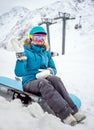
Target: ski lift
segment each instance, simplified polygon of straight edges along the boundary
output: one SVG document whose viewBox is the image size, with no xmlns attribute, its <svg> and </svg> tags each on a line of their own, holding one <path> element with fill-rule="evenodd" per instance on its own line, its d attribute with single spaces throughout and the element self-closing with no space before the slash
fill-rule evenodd
<svg viewBox="0 0 94 130">
<path fill-rule="evenodd" d="M 81 29 L 82 28 L 81 21 L 81 15 L 79 18 L 79 23 L 75 25 L 75 29 Z"/>
</svg>

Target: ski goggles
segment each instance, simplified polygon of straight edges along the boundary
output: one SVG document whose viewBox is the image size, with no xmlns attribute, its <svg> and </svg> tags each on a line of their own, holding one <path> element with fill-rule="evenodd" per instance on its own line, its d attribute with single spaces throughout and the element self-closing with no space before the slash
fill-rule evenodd
<svg viewBox="0 0 94 130">
<path fill-rule="evenodd" d="M 44 34 L 34 34 L 32 37 L 33 40 L 36 41 L 45 41 L 46 37 L 46 35 Z"/>
</svg>

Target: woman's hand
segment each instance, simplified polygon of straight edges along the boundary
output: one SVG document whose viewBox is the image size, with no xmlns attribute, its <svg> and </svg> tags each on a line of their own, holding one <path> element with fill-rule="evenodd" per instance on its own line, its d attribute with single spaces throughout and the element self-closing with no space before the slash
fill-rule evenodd
<svg viewBox="0 0 94 130">
<path fill-rule="evenodd" d="M 50 70 L 48 69 L 39 69 L 40 72 L 36 74 L 36 78 L 38 79 L 41 78 L 45 78 L 49 76 L 50 75 L 52 75 Z"/>
<path fill-rule="evenodd" d="M 23 48 L 24 43 L 21 42 L 13 38 L 12 40 L 11 38 L 11 43 L 15 52 L 16 52 L 16 56 L 18 60 L 26 60 L 27 58 L 24 53 L 24 46 Z"/>
</svg>

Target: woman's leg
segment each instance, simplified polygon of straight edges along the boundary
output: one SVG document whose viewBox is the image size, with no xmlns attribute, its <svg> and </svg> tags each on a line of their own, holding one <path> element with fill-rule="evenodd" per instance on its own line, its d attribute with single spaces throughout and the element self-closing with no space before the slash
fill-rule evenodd
<svg viewBox="0 0 94 130">
<path fill-rule="evenodd" d="M 25 89 L 25 91 L 31 92 L 32 93 L 36 93 L 40 92 L 42 96 L 50 107 L 54 112 L 56 115 L 57 116 L 61 118 L 61 120 L 65 119 L 71 112 L 71 109 L 69 105 L 66 101 L 67 100 L 64 100 L 60 94 L 53 86 L 48 80 L 44 79 L 37 79 L 39 80 L 35 80 L 28 83 Z"/>
<path fill-rule="evenodd" d="M 63 83 L 59 77 L 55 76 L 49 76 L 48 75 L 47 80 L 51 82 L 51 83 L 55 88 L 67 102 L 73 111 L 72 110 L 72 114 L 75 114 L 78 110 L 77 106 L 74 104 L 69 95 L 69 94 L 66 89 Z"/>
</svg>

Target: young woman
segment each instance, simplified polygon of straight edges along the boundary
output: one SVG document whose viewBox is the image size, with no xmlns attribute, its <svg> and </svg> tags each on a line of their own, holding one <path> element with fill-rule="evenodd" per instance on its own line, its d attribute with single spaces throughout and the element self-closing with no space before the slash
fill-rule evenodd
<svg viewBox="0 0 94 130">
<path fill-rule="evenodd" d="M 51 56 L 51 54 L 49 50 L 48 45 L 46 42 L 46 36 L 47 34 L 44 28 L 40 26 L 36 26 L 32 28 L 29 34 L 29 39 L 26 39 L 25 42 L 24 47 L 23 49 L 22 43 L 19 42 L 14 39 L 11 40 L 11 42 L 16 52 L 17 59 L 15 69 L 15 74 L 20 77 L 22 77 L 22 83 L 24 91 L 26 91 L 32 93 L 36 93 L 34 94 L 40 93 L 45 100 L 49 106 L 54 112 L 56 116 L 60 118 L 63 122 L 72 126 L 85 119 L 86 118 L 83 114 L 79 112 L 77 107 L 73 102 L 70 97 L 63 83 L 59 77 L 55 76 L 57 72 L 54 61 L 53 60 Z"/>
</svg>

